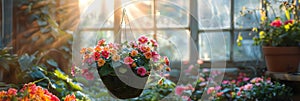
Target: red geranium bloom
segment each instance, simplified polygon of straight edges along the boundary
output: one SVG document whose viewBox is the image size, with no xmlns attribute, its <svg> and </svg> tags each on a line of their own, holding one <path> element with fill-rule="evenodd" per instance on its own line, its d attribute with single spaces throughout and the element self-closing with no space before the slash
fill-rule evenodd
<svg viewBox="0 0 300 101">
<path fill-rule="evenodd" d="M 286 20 L 288 21 L 284 22 L 285 25 L 289 24 L 293 24 L 294 22 L 294 20 Z"/>
<path fill-rule="evenodd" d="M 282 25 L 282 21 L 280 20 L 275 20 L 269 25 L 276 27 L 281 27 Z"/>
<path fill-rule="evenodd" d="M 100 57 L 100 53 L 96 52 L 95 51 L 93 58 L 94 56 L 94 60 L 97 61 Z"/>
<path fill-rule="evenodd" d="M 110 55 L 111 54 L 107 51 L 102 51 L 101 55 L 105 58 L 107 59 Z"/>
</svg>

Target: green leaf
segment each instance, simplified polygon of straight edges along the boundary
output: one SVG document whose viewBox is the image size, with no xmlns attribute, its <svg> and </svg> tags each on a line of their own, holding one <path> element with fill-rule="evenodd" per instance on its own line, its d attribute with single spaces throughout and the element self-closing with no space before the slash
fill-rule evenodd
<svg viewBox="0 0 300 101">
<path fill-rule="evenodd" d="M 32 55 L 30 56 L 27 54 L 23 55 L 18 59 L 18 62 L 20 66 L 20 68 L 22 72 L 26 70 L 29 70 L 33 65 L 33 63 L 32 63 L 35 58 L 36 57 Z"/>
<path fill-rule="evenodd" d="M 48 60 L 46 62 L 50 65 L 56 67 L 58 67 L 57 61 L 56 63 L 53 59 Z"/>
<path fill-rule="evenodd" d="M 114 69 L 107 63 L 105 63 L 105 65 L 99 68 L 98 71 L 101 76 L 105 76 L 114 72 Z"/>
<path fill-rule="evenodd" d="M 83 88 L 77 84 L 76 84 L 73 82 L 68 82 L 68 83 L 72 89 L 74 89 L 76 91 L 82 91 Z"/>
<path fill-rule="evenodd" d="M 62 72 L 59 70 L 55 70 L 54 73 L 54 75 L 60 79 L 65 80 L 69 79 L 67 75 L 66 75 Z"/>
<path fill-rule="evenodd" d="M 38 79 L 45 78 L 46 77 L 44 73 L 40 71 L 33 71 L 35 72 L 31 72 L 30 75 L 32 78 Z"/>
</svg>

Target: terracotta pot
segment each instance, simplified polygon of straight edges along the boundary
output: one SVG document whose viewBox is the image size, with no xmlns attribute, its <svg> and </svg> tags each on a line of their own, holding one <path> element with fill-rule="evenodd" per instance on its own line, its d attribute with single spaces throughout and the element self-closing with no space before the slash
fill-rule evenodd
<svg viewBox="0 0 300 101">
<path fill-rule="evenodd" d="M 268 71 L 275 72 L 297 72 L 300 62 L 300 48 L 298 47 L 263 47 L 263 51 L 265 58 L 267 66 Z"/>
<path fill-rule="evenodd" d="M 140 76 L 135 73 L 133 69 L 130 68 L 126 65 L 122 65 L 118 67 L 114 67 L 115 69 L 115 73 L 111 75 L 103 76 L 101 76 L 99 71 L 100 71 L 101 68 L 98 68 L 98 73 L 104 84 L 112 96 L 117 98 L 122 99 L 134 98 L 140 96 L 147 81 L 149 76 Z M 119 71 L 120 67 L 121 68 L 127 72 L 124 73 Z M 110 66 L 110 68 L 114 68 L 112 67 Z"/>
</svg>

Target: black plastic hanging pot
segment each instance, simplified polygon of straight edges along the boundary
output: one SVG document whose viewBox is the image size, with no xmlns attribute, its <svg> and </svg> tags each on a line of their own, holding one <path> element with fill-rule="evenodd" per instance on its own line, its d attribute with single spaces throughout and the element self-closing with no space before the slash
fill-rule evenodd
<svg viewBox="0 0 300 101">
<path fill-rule="evenodd" d="M 140 96 L 147 81 L 148 77 L 148 75 L 142 77 L 136 74 L 133 69 L 128 66 L 124 64 L 120 66 L 116 67 L 109 66 L 111 65 L 109 64 L 104 64 L 108 66 L 106 66 L 97 68 L 98 72 L 99 75 L 102 80 L 102 81 L 110 93 L 111 94 L 115 97 L 122 99 L 134 98 Z M 107 75 L 103 76 L 100 71 L 102 70 L 100 69 L 109 69 L 107 68 L 114 69 L 113 72 Z"/>
</svg>

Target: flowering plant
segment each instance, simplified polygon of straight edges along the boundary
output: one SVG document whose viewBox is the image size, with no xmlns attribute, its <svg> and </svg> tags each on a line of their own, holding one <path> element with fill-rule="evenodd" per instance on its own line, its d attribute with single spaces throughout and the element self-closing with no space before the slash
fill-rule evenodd
<svg viewBox="0 0 300 101">
<path fill-rule="evenodd" d="M 195 88 L 190 85 L 192 84 L 182 85 L 178 85 L 175 89 L 175 94 L 179 96 L 183 99 L 190 101 L 196 101 L 200 100 L 203 94 L 207 94 L 209 96 L 209 100 L 218 101 L 272 101 L 277 100 L 275 101 L 289 100 L 292 94 L 291 92 L 291 88 L 279 83 L 280 82 L 271 81 L 271 78 L 263 77 L 255 77 L 251 79 L 244 73 L 239 73 L 239 76 L 235 79 L 227 79 L 223 80 L 221 84 L 217 85 L 212 81 L 211 77 L 208 77 L 209 72 L 204 72 L 208 70 L 203 69 L 202 72 L 203 76 L 202 76 L 197 80 Z M 208 83 L 212 83 L 216 86 L 207 87 Z M 212 75 L 217 75 L 221 73 L 216 72 Z"/>
<path fill-rule="evenodd" d="M 18 90 L 13 88 L 9 88 L 8 91 L 1 91 L 0 94 L 0 100 L 3 101 L 60 101 L 60 99 L 56 96 L 51 93 L 46 89 L 43 88 L 39 86 L 37 86 L 33 83 L 27 83 L 29 84 L 25 84 L 22 89 L 21 88 L 18 93 Z M 75 95 L 67 95 L 64 101 L 76 101 L 76 99 Z"/>
<path fill-rule="evenodd" d="M 158 44 L 155 40 L 149 39 L 145 36 L 141 36 L 137 41 L 125 42 L 120 44 L 114 43 L 106 43 L 105 39 L 100 40 L 96 46 L 92 48 L 92 47 L 88 48 L 84 48 L 79 52 L 84 55 L 83 56 L 83 63 L 88 65 L 91 66 L 95 63 L 99 71 L 98 71 L 100 76 L 115 75 L 114 68 L 118 67 L 124 64 L 129 68 L 136 74 L 141 77 L 148 76 L 150 73 L 151 67 L 156 67 L 160 69 L 164 67 L 166 67 L 166 71 L 170 71 L 168 58 L 166 56 L 162 57 L 154 50 L 158 48 Z M 124 69 L 120 68 L 119 71 L 127 72 Z"/>
<path fill-rule="evenodd" d="M 298 0 L 293 0 L 293 2 L 289 2 L 287 1 L 282 3 L 279 8 L 285 12 L 286 13 L 284 13 L 286 17 L 278 17 L 278 16 L 274 19 L 270 19 L 267 14 L 266 10 L 262 9 L 261 11 L 260 9 L 260 18 L 261 16 L 260 23 L 261 25 L 259 29 L 255 27 L 253 29 L 254 32 L 259 32 L 259 35 L 253 38 L 254 42 L 254 45 L 273 46 L 277 47 L 288 46 L 300 46 L 300 29 L 299 10 L 299 5 L 297 4 Z M 240 46 L 242 45 L 241 42 L 243 39 L 242 35 L 239 35 L 237 39 L 237 45 Z M 265 5 L 266 5 L 273 10 L 273 14 L 274 12 L 273 8 L 271 5 L 269 1 L 265 0 L 264 1 Z"/>
</svg>

